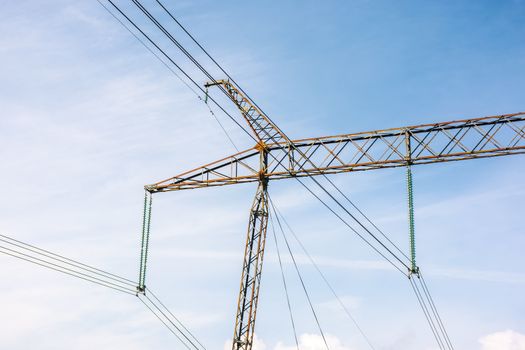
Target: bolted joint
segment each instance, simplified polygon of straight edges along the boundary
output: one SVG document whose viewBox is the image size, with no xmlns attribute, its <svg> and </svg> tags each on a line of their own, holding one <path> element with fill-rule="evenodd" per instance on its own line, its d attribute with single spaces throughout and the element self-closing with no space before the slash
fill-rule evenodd
<svg viewBox="0 0 525 350">
<path fill-rule="evenodd" d="M 267 144 L 264 141 L 260 140 L 259 140 L 254 147 L 254 148 L 260 152 L 267 152 L 268 148 Z"/>
<path fill-rule="evenodd" d="M 266 187 L 268 183 L 269 180 L 265 169 L 258 171 L 258 176 L 259 182 L 265 186 Z"/>
<path fill-rule="evenodd" d="M 416 275 L 419 279 L 420 275 L 420 270 L 418 266 L 413 267 L 409 268 L 408 272 L 408 276 L 409 280 L 412 276 Z"/>
</svg>

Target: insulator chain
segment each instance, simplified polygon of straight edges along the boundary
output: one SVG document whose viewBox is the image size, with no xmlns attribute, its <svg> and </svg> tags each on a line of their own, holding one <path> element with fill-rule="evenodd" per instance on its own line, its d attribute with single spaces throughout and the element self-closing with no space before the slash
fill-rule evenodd
<svg viewBox="0 0 525 350">
<path fill-rule="evenodd" d="M 139 284 L 137 288 L 137 292 L 141 293 L 145 293 L 145 283 L 147 262 L 148 258 L 149 246 L 149 241 L 151 221 L 152 194 L 146 190 L 144 199 L 143 220 L 142 229 L 141 248 L 140 269 L 139 280 Z"/>
<path fill-rule="evenodd" d="M 406 168 L 407 180 L 408 209 L 409 233 L 410 247 L 411 269 L 410 273 L 418 274 L 418 268 L 416 264 L 416 258 L 415 235 L 414 214 L 413 191 L 413 184 L 411 166 L 409 163 Z"/>
</svg>

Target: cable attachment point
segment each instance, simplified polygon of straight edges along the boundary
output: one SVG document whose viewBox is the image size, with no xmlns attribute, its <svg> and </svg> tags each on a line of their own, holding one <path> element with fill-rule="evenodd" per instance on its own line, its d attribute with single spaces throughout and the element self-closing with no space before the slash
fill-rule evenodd
<svg viewBox="0 0 525 350">
<path fill-rule="evenodd" d="M 420 268 L 417 266 L 413 267 L 412 266 L 409 270 L 408 268 L 408 278 L 411 279 L 413 275 L 418 276 L 416 277 L 420 278 Z"/>
<path fill-rule="evenodd" d="M 145 295 L 146 293 L 146 286 L 137 286 L 136 289 L 136 295 L 138 298 L 139 294 Z"/>
</svg>

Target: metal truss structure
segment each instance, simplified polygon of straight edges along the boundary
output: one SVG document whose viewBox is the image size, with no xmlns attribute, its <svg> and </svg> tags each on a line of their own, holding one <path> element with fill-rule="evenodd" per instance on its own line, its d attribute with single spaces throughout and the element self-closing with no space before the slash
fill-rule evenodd
<svg viewBox="0 0 525 350">
<path fill-rule="evenodd" d="M 272 180 L 388 168 L 518 154 L 525 153 L 525 113 L 520 113 L 397 128 L 352 134 L 294 140 L 290 140 L 247 96 L 229 81 L 223 80 L 205 84 L 206 88 L 216 86 L 224 92 L 238 108 L 250 128 L 256 143 L 255 147 L 162 181 L 144 186 L 148 194 L 254 182 L 258 182 L 255 198 L 251 208 L 237 308 L 232 350 L 251 350 L 253 341 L 269 213 L 268 207 L 269 203 L 267 190 L 268 182 Z M 147 234 L 143 234 L 143 260 L 146 261 L 148 229 Z M 145 270 L 141 266 L 141 285 L 138 290 L 144 290 Z M 149 227 L 149 216 L 145 216 L 145 227 Z"/>
<path fill-rule="evenodd" d="M 407 166 L 407 162 L 414 165 L 500 156 L 525 153 L 525 112 L 504 115 L 453 121 L 341 135 L 295 140 L 289 142 L 270 143 L 266 145 L 266 150 L 270 154 L 267 172 L 267 177 L 271 180 L 346 172 Z M 147 185 L 146 189 L 153 193 L 253 182 L 259 181 L 259 147 L 256 146 L 225 158 L 153 184 Z"/>
</svg>

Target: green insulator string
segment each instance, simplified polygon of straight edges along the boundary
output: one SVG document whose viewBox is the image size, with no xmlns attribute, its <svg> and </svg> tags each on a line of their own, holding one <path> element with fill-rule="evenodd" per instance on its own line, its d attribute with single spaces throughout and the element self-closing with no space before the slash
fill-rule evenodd
<svg viewBox="0 0 525 350">
<path fill-rule="evenodd" d="M 416 255 L 415 238 L 414 215 L 413 190 L 413 182 L 412 177 L 411 166 L 409 163 L 406 168 L 407 172 L 407 183 L 408 205 L 408 209 L 409 231 L 410 247 L 411 273 L 417 273 L 418 269 L 416 263 Z"/>
<path fill-rule="evenodd" d="M 142 228 L 141 247 L 140 266 L 139 281 L 138 292 L 144 292 L 145 288 L 146 268 L 148 255 L 149 245 L 149 240 L 151 217 L 152 195 L 146 190 L 144 199 L 143 220 Z"/>
</svg>

